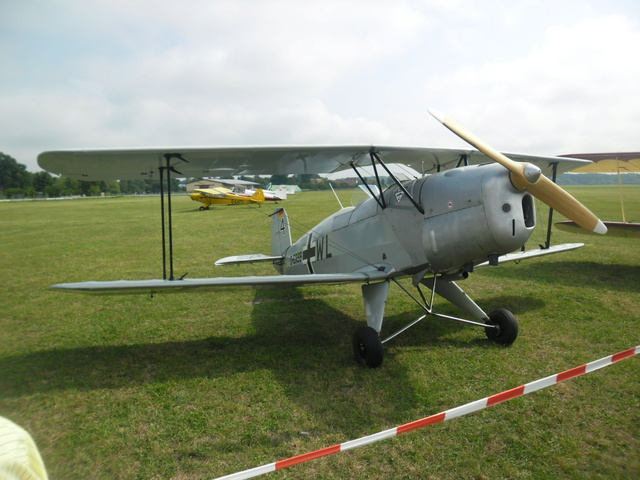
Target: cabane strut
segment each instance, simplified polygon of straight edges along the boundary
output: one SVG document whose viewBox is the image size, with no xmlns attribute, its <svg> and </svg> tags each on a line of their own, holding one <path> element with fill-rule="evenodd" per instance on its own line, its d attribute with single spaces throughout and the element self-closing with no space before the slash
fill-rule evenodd
<svg viewBox="0 0 640 480">
<path fill-rule="evenodd" d="M 382 160 L 376 151 L 372 147 L 369 153 L 379 193 L 380 194 L 376 196 L 353 162 L 350 165 L 369 192 L 379 205 L 381 209 L 386 209 L 387 205 L 383 195 L 383 190 L 377 166 L 378 162 L 382 166 L 389 176 L 407 197 L 420 213 L 424 215 L 424 210 L 421 205 L 417 202 L 404 186 L 390 170 Z"/>
</svg>

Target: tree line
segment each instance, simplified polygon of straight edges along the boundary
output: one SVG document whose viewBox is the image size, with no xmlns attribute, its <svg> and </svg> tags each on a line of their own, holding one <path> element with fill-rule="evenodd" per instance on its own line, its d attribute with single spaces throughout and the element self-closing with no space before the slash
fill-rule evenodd
<svg viewBox="0 0 640 480">
<path fill-rule="evenodd" d="M 44 171 L 33 173 L 28 171 L 25 165 L 19 163 L 12 157 L 0 152 L 0 197 L 7 198 L 26 198 L 72 196 L 92 196 L 126 194 L 151 194 L 160 192 L 160 186 L 158 181 L 146 180 L 116 181 L 80 181 L 67 177 L 55 177 Z M 172 190 L 179 191 L 179 182 L 176 178 L 172 183 Z"/>
</svg>

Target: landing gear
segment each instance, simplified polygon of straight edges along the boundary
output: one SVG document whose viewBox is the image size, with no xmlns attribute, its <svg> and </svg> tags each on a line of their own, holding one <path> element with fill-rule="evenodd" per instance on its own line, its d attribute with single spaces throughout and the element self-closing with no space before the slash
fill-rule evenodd
<svg viewBox="0 0 640 480">
<path fill-rule="evenodd" d="M 354 354 L 357 362 L 362 365 L 371 368 L 380 367 L 383 357 L 383 345 L 429 316 L 456 321 L 483 328 L 489 340 L 502 345 L 510 345 L 517 339 L 519 329 L 516 317 L 509 311 L 503 308 L 496 309 L 487 314 L 454 282 L 452 277 L 436 276 L 418 282 L 431 289 L 431 297 L 427 299 L 420 288 L 420 284 L 415 285 L 421 298 L 416 298 L 400 283 L 396 279 L 391 279 L 424 310 L 424 314 L 404 327 L 381 340 L 378 332 L 382 329 L 384 310 L 388 294 L 389 281 L 366 285 L 362 287 L 368 326 L 362 326 L 355 331 L 352 342 Z M 436 293 L 460 308 L 476 320 L 470 320 L 434 312 L 434 306 Z"/>
<path fill-rule="evenodd" d="M 208 205 L 207 207 L 203 206 L 200 206 L 199 209 L 201 211 L 207 210 L 209 209 Z"/>
<path fill-rule="evenodd" d="M 507 345 L 511 345 L 516 339 L 518 335 L 519 329 L 518 323 L 515 316 L 508 310 L 501 308 L 489 312 L 489 320 L 485 323 L 492 326 L 485 328 L 485 332 L 488 339 L 500 344 Z"/>
<path fill-rule="evenodd" d="M 383 347 L 378 333 L 374 328 L 367 326 L 361 326 L 354 332 L 352 342 L 355 358 L 358 363 L 369 368 L 374 368 L 378 367 L 382 364 L 383 356 Z"/>
</svg>

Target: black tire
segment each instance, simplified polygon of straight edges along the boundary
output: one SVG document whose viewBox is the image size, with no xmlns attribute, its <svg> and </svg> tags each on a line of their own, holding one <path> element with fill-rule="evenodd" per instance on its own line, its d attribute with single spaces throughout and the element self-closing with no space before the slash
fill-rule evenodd
<svg viewBox="0 0 640 480">
<path fill-rule="evenodd" d="M 203 206 L 200 206 L 199 209 L 201 211 L 203 211 L 207 209 Z"/>
<path fill-rule="evenodd" d="M 374 368 L 378 367 L 382 364 L 383 356 L 383 349 L 381 340 L 377 331 L 371 327 L 367 326 L 361 326 L 354 332 L 352 342 L 355 358 L 358 363 L 369 368 Z"/>
<path fill-rule="evenodd" d="M 500 308 L 489 313 L 489 319 L 486 323 L 489 325 L 497 325 L 498 328 L 484 328 L 488 339 L 502 345 L 510 345 L 518 338 L 519 328 L 517 320 L 513 313 L 506 309 Z"/>
</svg>

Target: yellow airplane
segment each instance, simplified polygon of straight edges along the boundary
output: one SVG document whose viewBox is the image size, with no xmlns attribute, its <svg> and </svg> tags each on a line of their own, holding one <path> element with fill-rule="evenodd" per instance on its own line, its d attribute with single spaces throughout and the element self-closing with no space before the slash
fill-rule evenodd
<svg viewBox="0 0 640 480">
<path fill-rule="evenodd" d="M 201 202 L 203 205 L 198 208 L 201 210 L 207 210 L 212 204 L 219 205 L 259 204 L 266 202 L 263 190 L 259 189 L 251 196 L 238 194 L 229 189 L 222 187 L 216 188 L 200 189 L 194 189 L 194 193 L 190 194 L 190 198 L 195 201 Z"/>
</svg>

